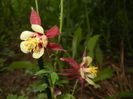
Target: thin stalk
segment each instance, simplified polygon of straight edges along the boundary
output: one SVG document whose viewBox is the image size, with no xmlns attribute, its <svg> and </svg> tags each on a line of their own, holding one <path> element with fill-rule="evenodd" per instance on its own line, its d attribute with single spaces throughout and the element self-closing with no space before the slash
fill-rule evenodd
<svg viewBox="0 0 133 99">
<path fill-rule="evenodd" d="M 38 3 L 38 0 L 35 0 L 36 10 L 39 15 Z"/>
<path fill-rule="evenodd" d="M 58 43 L 60 43 L 61 36 L 63 23 L 63 0 L 60 0 L 60 18 L 59 16 L 60 24 L 59 29 L 60 35 L 58 37 Z M 54 65 L 54 71 L 56 71 L 56 66 L 57 62 L 55 62 Z M 58 56 L 58 50 L 56 53 L 56 56 Z M 56 61 L 58 57 L 56 57 L 55 60 Z"/>
<path fill-rule="evenodd" d="M 79 80 L 77 79 L 75 83 L 72 91 L 72 95 L 74 95 L 75 90 L 77 86 Z"/>
<path fill-rule="evenodd" d="M 51 99 L 56 99 L 55 93 L 54 92 L 54 84 L 53 84 L 51 79 L 49 79 L 50 88 L 51 92 Z M 51 78 L 50 76 L 49 78 Z"/>
<path fill-rule="evenodd" d="M 62 30 L 63 24 L 63 0 L 61 0 L 60 3 L 60 19 L 59 17 L 60 21 L 60 29 L 59 30 L 60 34 L 58 38 L 58 42 L 60 42 Z"/>
</svg>

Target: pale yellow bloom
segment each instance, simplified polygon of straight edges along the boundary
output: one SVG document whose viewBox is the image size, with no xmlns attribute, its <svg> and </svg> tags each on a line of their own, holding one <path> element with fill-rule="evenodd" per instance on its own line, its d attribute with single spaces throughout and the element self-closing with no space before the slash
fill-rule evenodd
<svg viewBox="0 0 133 99">
<path fill-rule="evenodd" d="M 32 26 L 32 29 L 36 32 L 26 31 L 22 32 L 20 36 L 20 39 L 23 40 L 25 40 L 20 43 L 20 48 L 22 52 L 27 53 L 31 53 L 29 52 L 33 53 L 33 58 L 37 59 L 41 57 L 44 53 L 44 47 L 45 49 L 48 43 L 47 37 L 44 33 L 44 32 L 43 28 L 39 25 L 32 24 L 31 28 Z"/>
<path fill-rule="evenodd" d="M 97 75 L 97 71 L 98 67 L 92 66 L 90 65 L 92 61 L 92 58 L 88 56 L 84 57 L 83 56 L 83 60 L 80 66 L 80 74 L 83 79 L 84 79 L 90 84 L 95 86 L 96 85 L 94 81 L 93 80 Z"/>
</svg>

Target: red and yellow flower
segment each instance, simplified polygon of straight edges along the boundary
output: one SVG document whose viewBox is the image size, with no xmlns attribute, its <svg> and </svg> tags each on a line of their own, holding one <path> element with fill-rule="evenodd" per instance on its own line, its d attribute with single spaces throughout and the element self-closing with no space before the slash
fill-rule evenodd
<svg viewBox="0 0 133 99">
<path fill-rule="evenodd" d="M 49 48 L 53 50 L 63 50 L 63 49 L 59 44 L 51 43 L 47 40 L 50 38 L 53 38 L 59 34 L 59 30 L 57 26 L 54 26 L 45 33 L 44 34 L 44 30 L 42 26 L 41 27 L 41 23 L 40 16 L 34 11 L 36 10 L 32 9 L 30 19 L 31 27 L 34 32 L 29 31 L 25 31 L 21 33 L 20 38 L 22 40 L 23 40 L 20 45 L 20 48 L 22 52 L 27 53 L 34 53 L 32 54 L 33 58 L 37 59 L 41 57 L 44 53 L 46 48 Z"/>
<path fill-rule="evenodd" d="M 89 83 L 91 85 L 92 85 L 96 87 L 97 86 L 93 80 L 97 75 L 98 67 L 93 66 L 91 65 L 92 59 L 90 56 L 86 56 L 86 51 L 84 51 L 82 62 L 79 64 L 74 60 L 70 58 L 61 58 L 62 61 L 65 61 L 69 63 L 72 67 L 71 69 L 62 69 L 66 72 L 59 73 L 60 75 L 69 76 L 73 76 L 66 79 L 67 80 L 68 80 L 77 79 L 75 78 L 79 79 L 81 85 L 83 85 L 85 81 Z"/>
</svg>

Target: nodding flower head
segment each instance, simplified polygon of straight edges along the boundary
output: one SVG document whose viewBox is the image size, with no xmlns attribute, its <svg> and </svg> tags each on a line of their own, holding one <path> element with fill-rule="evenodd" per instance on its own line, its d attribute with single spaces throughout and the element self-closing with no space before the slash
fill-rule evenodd
<svg viewBox="0 0 133 99">
<path fill-rule="evenodd" d="M 98 67 L 93 66 L 91 65 L 92 59 L 90 56 L 86 56 L 85 53 L 87 52 L 84 52 L 83 57 L 81 64 L 79 64 L 74 60 L 70 58 L 61 58 L 62 61 L 65 61 L 69 63 L 73 68 L 69 69 L 64 69 L 65 72 L 63 73 L 58 73 L 65 76 L 75 76 L 73 77 L 68 78 L 68 80 L 74 79 L 77 78 L 79 79 L 81 85 L 84 84 L 84 80 L 85 81 L 92 85 L 96 87 L 97 86 L 93 80 L 97 75 Z"/>
<path fill-rule="evenodd" d="M 21 40 L 25 40 L 21 42 L 20 47 L 21 51 L 25 53 L 33 53 L 33 58 L 37 59 L 41 57 L 43 55 L 46 48 L 49 48 L 53 50 L 63 50 L 63 49 L 59 44 L 51 43 L 47 40 L 50 38 L 52 38 L 58 35 L 59 34 L 59 30 L 57 26 L 54 26 L 45 33 L 44 34 L 44 30 L 42 26 L 41 25 L 41 21 L 40 16 L 36 13 L 34 9 L 32 9 L 30 19 L 31 27 L 34 32 L 29 31 L 25 31 L 21 33 L 20 38 Z"/>
</svg>

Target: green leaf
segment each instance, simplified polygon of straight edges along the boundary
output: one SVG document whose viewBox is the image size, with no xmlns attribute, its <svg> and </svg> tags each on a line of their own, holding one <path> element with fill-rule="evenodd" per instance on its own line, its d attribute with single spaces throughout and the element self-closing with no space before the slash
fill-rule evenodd
<svg viewBox="0 0 133 99">
<path fill-rule="evenodd" d="M 47 99 L 47 95 L 45 93 L 42 93 L 38 94 L 38 99 Z"/>
<path fill-rule="evenodd" d="M 96 81 L 103 80 L 111 78 L 113 75 L 113 71 L 111 67 L 108 67 L 104 69 L 98 73 L 96 78 L 93 80 Z"/>
<path fill-rule="evenodd" d="M 17 99 L 17 95 L 9 94 L 8 93 L 7 99 Z"/>
<path fill-rule="evenodd" d="M 121 92 L 117 95 L 121 98 L 133 98 L 133 92 Z"/>
<path fill-rule="evenodd" d="M 121 98 L 125 99 L 129 98 L 133 98 L 133 92 L 119 92 L 117 95 L 105 98 L 106 99 L 115 99 L 120 98 L 121 99 Z"/>
<path fill-rule="evenodd" d="M 100 65 L 103 63 L 103 55 L 102 51 L 99 46 L 97 46 L 95 51 L 95 55 L 96 59 Z"/>
<path fill-rule="evenodd" d="M 52 72 L 50 76 L 51 76 L 51 80 L 54 85 L 55 83 L 59 78 L 57 74 L 58 73 Z"/>
<path fill-rule="evenodd" d="M 80 42 L 82 38 L 82 29 L 80 27 L 78 28 L 77 29 L 74 33 L 72 44 L 72 57 L 74 58 L 77 52 L 78 47 Z"/>
<path fill-rule="evenodd" d="M 7 69 L 7 70 L 11 70 L 25 68 L 39 68 L 31 63 L 32 62 L 26 61 L 16 61 L 12 63 L 11 63 Z"/>
<path fill-rule="evenodd" d="M 62 94 L 62 99 L 75 99 L 75 97 L 73 95 L 69 94 L 64 94 L 63 96 Z"/>
<path fill-rule="evenodd" d="M 87 46 L 87 50 L 89 50 L 89 56 L 94 57 L 94 49 L 100 36 L 101 35 L 95 35 L 90 38 L 87 38 L 88 43 Z"/>
<path fill-rule="evenodd" d="M 41 70 L 35 73 L 35 75 L 40 75 L 51 72 L 44 69 Z"/>
<path fill-rule="evenodd" d="M 18 96 L 18 98 L 16 99 L 28 99 L 28 97 L 22 96 Z"/>
<path fill-rule="evenodd" d="M 43 91 L 48 87 L 47 84 L 43 83 L 45 84 L 35 84 L 31 85 L 33 92 L 42 92 Z"/>
<path fill-rule="evenodd" d="M 8 94 L 7 98 L 5 99 L 28 99 L 28 97 L 26 96 L 19 96 L 11 94 Z"/>
</svg>

